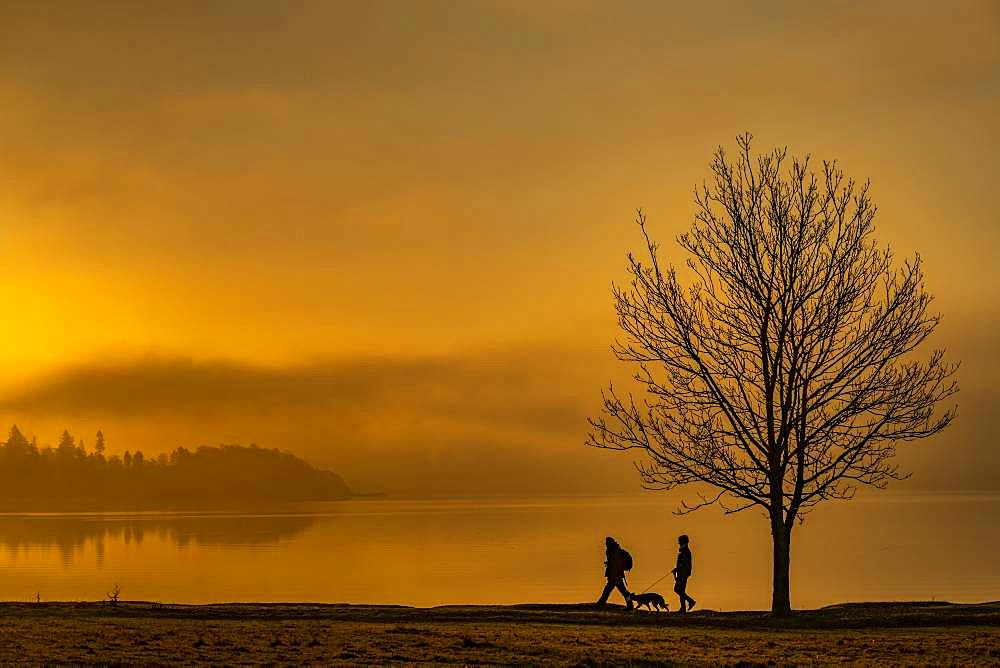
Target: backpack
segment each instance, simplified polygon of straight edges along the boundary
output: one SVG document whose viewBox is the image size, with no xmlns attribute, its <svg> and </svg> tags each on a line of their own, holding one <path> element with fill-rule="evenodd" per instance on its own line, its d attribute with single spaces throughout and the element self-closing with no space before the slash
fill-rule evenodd
<svg viewBox="0 0 1000 668">
<path fill-rule="evenodd" d="M 622 548 L 620 550 L 624 571 L 630 571 L 633 566 L 633 560 L 629 552 Z"/>
</svg>

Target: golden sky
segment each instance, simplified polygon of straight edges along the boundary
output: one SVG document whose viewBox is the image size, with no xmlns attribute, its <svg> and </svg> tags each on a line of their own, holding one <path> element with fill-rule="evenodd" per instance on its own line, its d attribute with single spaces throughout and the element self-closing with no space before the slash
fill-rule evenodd
<svg viewBox="0 0 1000 668">
<path fill-rule="evenodd" d="M 51 442 L 66 425 L 86 436 L 103 426 L 112 450 L 247 441 L 297 451 L 360 486 L 427 492 L 626 489 L 637 484 L 624 461 L 582 448 L 586 416 L 598 409 L 599 390 L 616 371 L 607 348 L 614 333 L 609 284 L 624 277 L 624 253 L 639 244 L 630 211 L 642 205 L 669 258 L 681 261 L 671 240 L 692 221 L 692 186 L 704 178 L 713 148 L 749 129 L 762 149 L 777 145 L 841 162 L 850 175 L 872 179 L 881 242 L 925 256 L 928 287 L 946 318 L 935 339 L 963 363 L 960 420 L 949 433 L 902 456 L 920 487 L 1000 487 L 992 413 L 998 397 L 1000 215 L 994 202 L 1000 137 L 1000 9 L 996 2 L 651 3 L 531 2 L 5 2 L 0 27 L 0 292 L 6 320 L 0 340 L 4 418 Z"/>
</svg>

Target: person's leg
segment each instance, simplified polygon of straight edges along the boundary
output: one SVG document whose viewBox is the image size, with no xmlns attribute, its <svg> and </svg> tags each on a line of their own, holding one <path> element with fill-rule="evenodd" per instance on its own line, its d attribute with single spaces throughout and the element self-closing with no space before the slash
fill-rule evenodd
<svg viewBox="0 0 1000 668">
<path fill-rule="evenodd" d="M 633 609 L 633 604 L 630 593 L 625 586 L 624 579 L 619 579 L 615 585 L 625 600 L 627 609 Z"/>
<path fill-rule="evenodd" d="M 695 606 L 696 602 L 694 598 L 687 594 L 686 589 L 686 585 L 685 588 L 685 596 L 688 602 L 688 610 L 690 611 Z"/>
<path fill-rule="evenodd" d="M 678 577 L 675 582 L 674 590 L 679 598 L 679 608 L 678 612 L 683 613 L 687 611 L 687 602 L 688 598 L 686 594 L 686 582 L 687 578 L 682 577 Z"/>
<path fill-rule="evenodd" d="M 597 600 L 597 605 L 605 605 L 611 592 L 615 586 L 615 582 L 609 578 L 608 580 L 598 601 Z"/>
</svg>

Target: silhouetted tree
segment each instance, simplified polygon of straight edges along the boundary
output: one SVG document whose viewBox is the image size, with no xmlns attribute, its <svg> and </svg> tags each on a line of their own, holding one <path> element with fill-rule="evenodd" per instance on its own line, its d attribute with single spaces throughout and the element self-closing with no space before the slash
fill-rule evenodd
<svg viewBox="0 0 1000 668">
<path fill-rule="evenodd" d="M 170 453 L 170 464 L 175 465 L 181 463 L 186 459 L 190 457 L 191 453 L 188 449 L 181 446 L 176 448 L 174 451 Z"/>
<path fill-rule="evenodd" d="M 74 455 L 75 445 L 75 438 L 66 430 L 63 431 L 57 447 L 58 454 L 66 457 Z"/>
<path fill-rule="evenodd" d="M 141 469 L 144 463 L 144 457 L 143 453 L 138 449 L 132 457 L 132 467 L 137 470 Z"/>
<path fill-rule="evenodd" d="M 29 442 L 19 429 L 16 424 L 13 424 L 10 429 L 7 444 L 8 448 L 12 446 L 19 449 L 27 449 L 29 446 Z"/>
<path fill-rule="evenodd" d="M 133 458 L 130 452 L 126 450 L 122 458 L 123 465 L 125 469 L 131 469 L 133 464 Z"/>
<path fill-rule="evenodd" d="M 795 520 L 822 500 L 851 498 L 859 484 L 882 487 L 903 476 L 892 461 L 897 443 L 931 436 L 951 424 L 955 409 L 935 413 L 935 405 L 958 391 L 952 377 L 958 365 L 945 363 L 940 349 L 921 362 L 911 354 L 935 329 L 941 316 L 928 312 L 931 298 L 924 290 L 919 255 L 895 268 L 891 251 L 878 246 L 872 236 L 876 209 L 869 196 L 869 186 L 845 177 L 834 161 L 813 171 L 809 158 L 788 160 L 784 149 L 754 157 L 749 134 L 739 138 L 739 155 L 732 163 L 720 146 L 711 165 L 713 181 L 696 190 L 697 213 L 690 231 L 677 239 L 696 278 L 685 290 L 672 266 L 661 266 L 642 211 L 637 219 L 647 247 L 644 260 L 629 254 L 630 286 L 612 289 L 623 338 L 613 346 L 617 359 L 637 365 L 634 377 L 649 394 L 643 402 L 618 394 L 613 386 L 604 393 L 603 416 L 592 419 L 588 444 L 616 450 L 638 449 L 646 456 L 638 468 L 645 487 L 666 490 L 693 482 L 715 488 L 695 504 L 681 503 L 680 514 L 717 502 L 729 513 L 759 506 L 769 519 L 773 545 L 773 613 L 790 612 L 789 571 L 791 535 Z"/>
<path fill-rule="evenodd" d="M 95 454 L 102 456 L 105 450 L 105 439 L 102 430 L 98 430 L 96 435 L 95 448 Z"/>
</svg>

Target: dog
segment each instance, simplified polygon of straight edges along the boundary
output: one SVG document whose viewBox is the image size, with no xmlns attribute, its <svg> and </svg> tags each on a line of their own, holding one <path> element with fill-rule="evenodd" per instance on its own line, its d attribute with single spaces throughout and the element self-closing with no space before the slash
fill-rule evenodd
<svg viewBox="0 0 1000 668">
<path fill-rule="evenodd" d="M 662 595 L 654 592 L 647 592 L 649 593 L 636 594 L 630 595 L 630 599 L 635 605 L 636 609 L 645 605 L 651 612 L 654 608 L 658 612 L 661 608 L 664 610 L 669 610 L 669 606 L 665 601 Z"/>
</svg>

